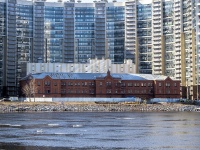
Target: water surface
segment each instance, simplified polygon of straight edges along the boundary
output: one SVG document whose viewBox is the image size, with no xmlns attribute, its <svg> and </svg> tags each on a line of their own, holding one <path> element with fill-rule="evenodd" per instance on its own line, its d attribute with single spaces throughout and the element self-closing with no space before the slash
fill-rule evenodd
<svg viewBox="0 0 200 150">
<path fill-rule="evenodd" d="M 35 149 L 48 150 L 81 149 L 89 150 L 90 149 L 123 149 L 153 150 L 174 149 L 178 150 L 193 149 L 200 150 L 200 113 L 196 112 L 157 112 L 145 113 L 133 112 L 129 113 L 115 112 L 106 113 L 98 112 L 55 112 L 29 113 L 8 113 L 0 114 L 0 149 L 11 149 L 28 150 Z"/>
</svg>

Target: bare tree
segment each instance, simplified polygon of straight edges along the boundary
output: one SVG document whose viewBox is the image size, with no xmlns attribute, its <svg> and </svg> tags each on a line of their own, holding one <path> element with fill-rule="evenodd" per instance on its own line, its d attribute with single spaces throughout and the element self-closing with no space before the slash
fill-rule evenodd
<svg viewBox="0 0 200 150">
<path fill-rule="evenodd" d="M 31 80 L 26 81 L 25 85 L 22 87 L 22 91 L 26 96 L 27 98 L 28 96 L 30 103 L 31 101 L 31 97 L 34 97 L 34 103 L 35 101 L 35 94 L 37 90 L 37 87 L 35 83 L 35 79 L 31 79 Z"/>
</svg>

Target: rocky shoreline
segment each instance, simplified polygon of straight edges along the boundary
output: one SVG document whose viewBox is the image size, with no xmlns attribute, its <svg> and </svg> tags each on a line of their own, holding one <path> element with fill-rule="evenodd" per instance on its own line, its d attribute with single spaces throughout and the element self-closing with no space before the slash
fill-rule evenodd
<svg viewBox="0 0 200 150">
<path fill-rule="evenodd" d="M 152 104 L 146 104 L 126 103 L 119 103 L 115 104 L 111 103 L 102 104 L 98 104 L 91 102 L 86 103 L 84 102 L 78 102 L 80 103 L 72 102 L 64 102 L 66 103 L 60 102 L 37 103 L 31 102 L 33 103 L 21 102 L 22 103 L 16 102 L 1 102 L 0 105 L 0 113 L 11 112 L 62 112 L 132 112 L 136 111 L 143 112 L 168 112 L 191 111 L 195 111 L 195 109 L 200 107 L 197 105 L 191 105 L 176 103 L 172 103 Z"/>
</svg>

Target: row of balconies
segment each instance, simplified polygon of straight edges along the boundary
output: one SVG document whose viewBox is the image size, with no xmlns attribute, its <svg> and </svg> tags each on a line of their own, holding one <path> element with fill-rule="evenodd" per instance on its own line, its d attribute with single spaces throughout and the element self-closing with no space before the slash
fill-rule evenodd
<svg viewBox="0 0 200 150">
<path fill-rule="evenodd" d="M 131 7 L 131 8 L 136 5 L 136 2 L 134 1 L 127 1 L 126 3 L 126 7 Z"/>
<path fill-rule="evenodd" d="M 180 6 L 176 6 L 178 7 L 175 7 L 174 12 L 175 10 L 175 14 L 178 13 L 180 13 L 181 9 L 180 10 Z"/>
</svg>

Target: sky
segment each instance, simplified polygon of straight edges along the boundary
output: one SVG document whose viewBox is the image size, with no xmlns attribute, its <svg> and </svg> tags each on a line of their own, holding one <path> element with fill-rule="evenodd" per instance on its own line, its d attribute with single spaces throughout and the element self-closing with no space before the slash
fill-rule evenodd
<svg viewBox="0 0 200 150">
<path fill-rule="evenodd" d="M 83 3 L 93 3 L 94 0 L 82 0 Z M 117 0 L 117 2 L 122 2 L 127 0 Z M 57 3 L 57 0 L 46 0 L 49 1 L 55 2 L 56 1 Z M 112 2 L 112 0 L 108 0 L 108 2 Z M 68 1 L 66 0 L 65 0 L 63 1 Z M 76 1 L 78 0 L 74 0 Z"/>
</svg>

